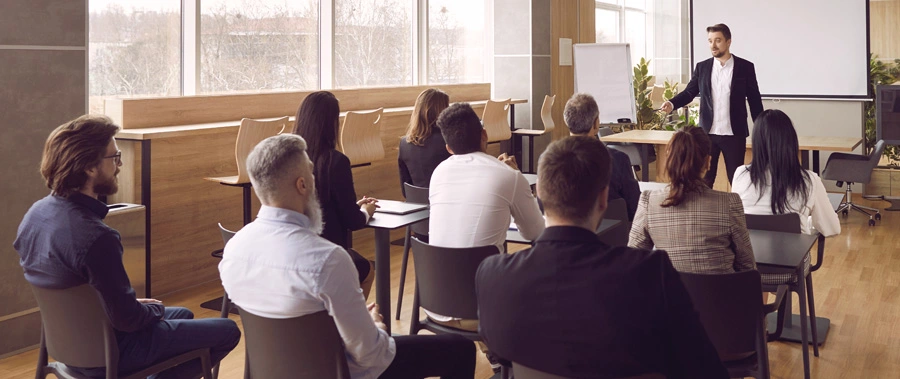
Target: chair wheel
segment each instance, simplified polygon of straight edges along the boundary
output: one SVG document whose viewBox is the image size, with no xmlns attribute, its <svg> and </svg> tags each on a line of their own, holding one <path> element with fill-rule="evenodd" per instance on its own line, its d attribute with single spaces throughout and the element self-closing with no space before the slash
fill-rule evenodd
<svg viewBox="0 0 900 379">
<path fill-rule="evenodd" d="M 880 221 L 881 219 L 882 218 L 880 213 L 876 213 L 874 216 L 876 221 L 877 220 Z"/>
<path fill-rule="evenodd" d="M 870 219 L 868 222 L 869 226 L 875 226 L 875 224 L 876 224 L 874 219 Z"/>
</svg>

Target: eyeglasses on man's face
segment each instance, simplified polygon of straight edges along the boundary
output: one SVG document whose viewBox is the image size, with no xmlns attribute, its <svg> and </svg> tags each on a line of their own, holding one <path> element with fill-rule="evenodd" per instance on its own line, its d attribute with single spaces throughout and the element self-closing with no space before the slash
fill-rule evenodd
<svg viewBox="0 0 900 379">
<path fill-rule="evenodd" d="M 108 156 L 103 157 L 103 159 L 108 159 L 113 158 L 115 162 L 116 165 L 121 165 L 122 163 L 122 152 L 118 150 L 115 154 Z"/>
</svg>

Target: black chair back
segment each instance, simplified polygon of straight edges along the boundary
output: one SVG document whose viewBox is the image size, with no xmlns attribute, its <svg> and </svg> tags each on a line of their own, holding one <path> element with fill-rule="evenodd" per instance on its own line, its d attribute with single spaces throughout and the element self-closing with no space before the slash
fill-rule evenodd
<svg viewBox="0 0 900 379">
<path fill-rule="evenodd" d="M 604 213 L 603 217 L 604 219 L 628 221 L 627 204 L 623 198 L 616 198 L 608 201 L 607 209 Z"/>
<path fill-rule="evenodd" d="M 408 183 L 403 183 L 406 197 L 406 202 L 422 204 L 429 204 L 429 188 L 415 186 Z M 410 227 L 412 232 L 419 236 L 427 236 L 429 229 L 429 223 L 427 219 L 426 220 L 413 224 Z"/>
<path fill-rule="evenodd" d="M 691 298 L 709 338 L 722 358 L 727 358 L 757 351 L 757 346 L 762 334 L 758 328 L 762 323 L 761 277 L 758 271 L 751 270 L 741 272 L 722 274 L 702 274 L 681 272 L 680 277 Z"/>
<path fill-rule="evenodd" d="M 771 215 L 763 215 L 745 214 L 748 229 L 793 233 L 801 234 L 801 226 L 800 215 L 796 213 L 787 213 L 789 214 Z"/>
<path fill-rule="evenodd" d="M 47 289 L 31 286 L 41 312 L 43 336 L 49 356 L 69 366 L 80 367 L 107 367 L 110 363 L 114 371 L 118 361 L 119 352 L 113 329 L 101 303 L 97 291 L 87 283 L 76 287 L 62 290 Z M 110 354 L 111 362 L 107 362 L 107 354 Z"/>
<path fill-rule="evenodd" d="M 299 317 L 284 319 L 274 319 L 258 316 L 239 308 L 243 326 L 250 377 L 255 378 L 308 378 L 312 379 L 323 378 L 350 378 L 343 342 L 331 316 L 325 311 Z"/>
<path fill-rule="evenodd" d="M 416 303 L 414 309 L 420 306 L 428 310 L 442 315 L 456 318 L 473 320 L 478 319 L 478 310 L 475 289 L 475 275 L 478 267 L 485 258 L 499 253 L 497 247 L 492 245 L 472 248 L 453 248 L 439 247 L 427 244 L 416 238 L 412 238 L 412 246 L 416 277 Z"/>
</svg>

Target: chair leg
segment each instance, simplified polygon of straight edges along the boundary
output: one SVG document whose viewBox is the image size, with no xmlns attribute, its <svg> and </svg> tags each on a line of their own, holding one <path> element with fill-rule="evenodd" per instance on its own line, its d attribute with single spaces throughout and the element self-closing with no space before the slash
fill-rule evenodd
<svg viewBox="0 0 900 379">
<path fill-rule="evenodd" d="M 44 333 L 43 328 L 41 328 L 41 336 L 38 361 L 35 376 L 36 379 L 45 379 L 47 374 L 48 355 L 46 347 Z"/>
<path fill-rule="evenodd" d="M 249 353 L 246 348 L 246 341 L 245 344 L 245 354 L 244 375 L 244 379 L 250 379 L 252 378 L 250 370 L 249 355 Z"/>
<path fill-rule="evenodd" d="M 810 379 L 809 347 L 808 344 L 809 342 L 807 334 L 808 326 L 807 302 L 805 281 L 799 278 L 803 276 L 801 268 L 797 274 L 799 287 L 797 292 L 799 297 L 801 332 L 801 350 L 804 368 L 804 379 Z"/>
<path fill-rule="evenodd" d="M 810 273 L 806 278 L 806 287 L 809 306 L 809 318 L 811 325 L 811 331 L 814 355 L 815 357 L 819 357 L 818 340 L 815 308 L 813 290 L 812 280 L 812 276 Z"/>
<path fill-rule="evenodd" d="M 228 295 L 227 292 L 223 292 L 223 297 L 221 309 L 220 314 L 220 318 L 227 318 L 231 308 L 231 303 Z"/>
<path fill-rule="evenodd" d="M 395 315 L 395 320 L 400 320 L 400 315 L 402 307 L 404 288 L 408 264 L 408 259 L 411 242 L 411 227 L 407 225 L 404 240 L 404 250 L 402 258 L 401 269 L 396 310 Z"/>
<path fill-rule="evenodd" d="M 208 379 L 217 379 L 217 372 L 212 374 L 211 373 L 211 359 L 207 348 L 205 353 L 201 355 L 200 360 L 201 360 L 202 374 L 203 378 Z"/>
</svg>

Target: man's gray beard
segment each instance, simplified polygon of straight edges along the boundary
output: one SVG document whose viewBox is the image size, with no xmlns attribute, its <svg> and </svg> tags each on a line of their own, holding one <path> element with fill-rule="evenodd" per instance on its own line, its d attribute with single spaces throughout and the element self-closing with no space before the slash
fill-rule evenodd
<svg viewBox="0 0 900 379">
<path fill-rule="evenodd" d="M 308 203 L 306 209 L 305 215 L 310 219 L 310 224 L 309 229 L 317 235 L 321 234 L 324 228 L 323 216 L 321 206 L 317 194 L 314 192 L 310 198 Z"/>
</svg>

